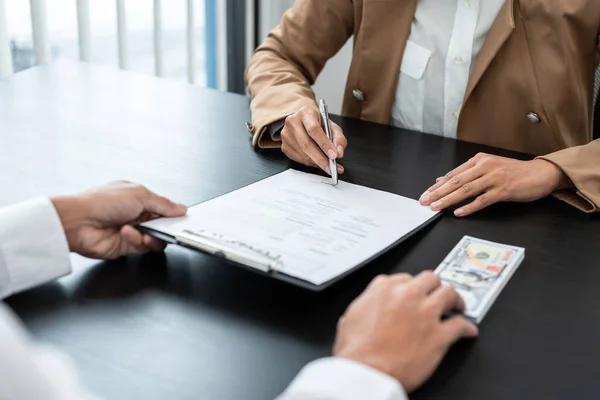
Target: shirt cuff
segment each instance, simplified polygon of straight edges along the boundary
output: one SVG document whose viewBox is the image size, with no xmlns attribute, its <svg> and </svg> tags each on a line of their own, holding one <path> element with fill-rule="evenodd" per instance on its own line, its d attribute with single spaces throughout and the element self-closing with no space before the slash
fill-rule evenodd
<svg viewBox="0 0 600 400">
<path fill-rule="evenodd" d="M 268 127 L 267 128 L 272 141 L 278 142 L 282 141 L 281 136 L 281 132 L 285 124 L 285 120 L 281 120 L 268 125 Z"/>
<path fill-rule="evenodd" d="M 312 399 L 327 400 L 360 400 L 364 399 L 375 400 L 407 400 L 407 396 L 399 382 L 390 376 L 363 364 L 348 359 L 332 357 L 318 360 L 307 365 L 298 375 L 278 400 Z"/>
<path fill-rule="evenodd" d="M 12 206 L 0 209 L 0 299 L 55 279 L 71 272 L 70 252 L 65 234 L 59 217 L 52 203 L 49 198 L 39 198 Z"/>
</svg>

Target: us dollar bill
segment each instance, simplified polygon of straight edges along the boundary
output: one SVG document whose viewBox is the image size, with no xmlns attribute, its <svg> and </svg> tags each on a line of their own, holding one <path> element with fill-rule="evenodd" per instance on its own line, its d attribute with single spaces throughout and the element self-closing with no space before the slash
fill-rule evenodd
<svg viewBox="0 0 600 400">
<path fill-rule="evenodd" d="M 435 272 L 440 278 L 443 284 L 451 286 L 460 294 L 466 304 L 465 316 L 477 324 L 481 322 L 489 309 L 511 277 L 524 259 L 525 253 L 524 248 L 497 243 L 471 237 L 466 235 L 455 247 L 438 267 Z"/>
</svg>

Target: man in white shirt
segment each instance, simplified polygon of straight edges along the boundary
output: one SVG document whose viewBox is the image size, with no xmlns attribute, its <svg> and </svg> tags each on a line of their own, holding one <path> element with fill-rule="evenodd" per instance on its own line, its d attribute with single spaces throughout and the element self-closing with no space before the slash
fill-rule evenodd
<svg viewBox="0 0 600 400">
<path fill-rule="evenodd" d="M 340 399 L 401 400 L 406 398 L 406 394 L 421 385 L 434 371 L 451 345 L 461 338 L 472 338 L 478 335 L 477 327 L 458 315 L 442 321 L 442 316 L 450 311 L 461 311 L 465 308 L 461 298 L 453 289 L 442 285 L 433 273 L 425 272 L 414 278 L 406 274 L 377 277 L 362 294 L 351 304 L 339 323 L 333 357 L 318 360 L 306 366 L 281 396 L 280 400 L 315 399 Z M 134 229 L 136 224 L 157 216 L 176 217 L 185 215 L 186 208 L 157 195 L 140 186 L 129 183 L 116 183 L 76 196 L 37 199 L 0 210 L 0 299 L 70 273 L 70 251 L 93 258 L 112 259 L 125 255 L 164 250 L 165 244 Z M 19 400 L 83 400 L 96 398 L 78 384 L 75 370 L 66 356 L 54 350 L 34 344 L 8 308 L 0 303 L 0 399 Z"/>
</svg>

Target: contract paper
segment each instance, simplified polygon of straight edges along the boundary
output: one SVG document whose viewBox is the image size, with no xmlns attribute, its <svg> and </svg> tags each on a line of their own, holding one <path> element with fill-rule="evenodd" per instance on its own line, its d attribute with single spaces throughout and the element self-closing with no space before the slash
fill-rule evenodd
<svg viewBox="0 0 600 400">
<path fill-rule="evenodd" d="M 173 219 L 158 219 L 142 225 L 177 238 L 182 232 L 189 232 L 252 256 L 270 260 L 274 270 L 315 284 L 320 285 L 362 264 L 385 250 L 435 217 L 436 213 L 412 199 L 340 181 L 337 186 L 330 185 L 327 178 L 290 169 L 246 187 L 189 208 L 187 216 Z"/>
</svg>

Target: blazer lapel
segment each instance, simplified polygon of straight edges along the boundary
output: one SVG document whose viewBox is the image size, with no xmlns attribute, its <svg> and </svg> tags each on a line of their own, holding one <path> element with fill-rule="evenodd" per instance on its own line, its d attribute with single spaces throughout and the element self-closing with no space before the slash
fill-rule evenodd
<svg viewBox="0 0 600 400">
<path fill-rule="evenodd" d="M 368 99 L 364 104 L 361 115 L 363 119 L 388 124 L 390 118 L 392 105 L 394 101 L 402 57 L 410 33 L 411 25 L 417 5 L 417 0 L 382 0 L 380 1 L 365 1 L 362 25 L 362 32 L 356 44 L 360 49 L 361 58 L 360 62 L 362 73 L 358 82 L 354 83 L 356 88 L 367 91 L 366 95 Z"/>
<path fill-rule="evenodd" d="M 515 27 L 514 12 L 515 0 L 506 0 L 490 30 L 482 48 L 479 53 L 475 61 L 469 80 L 467 87 L 463 104 L 466 103 L 469 97 L 493 59 L 509 37 Z"/>
</svg>

